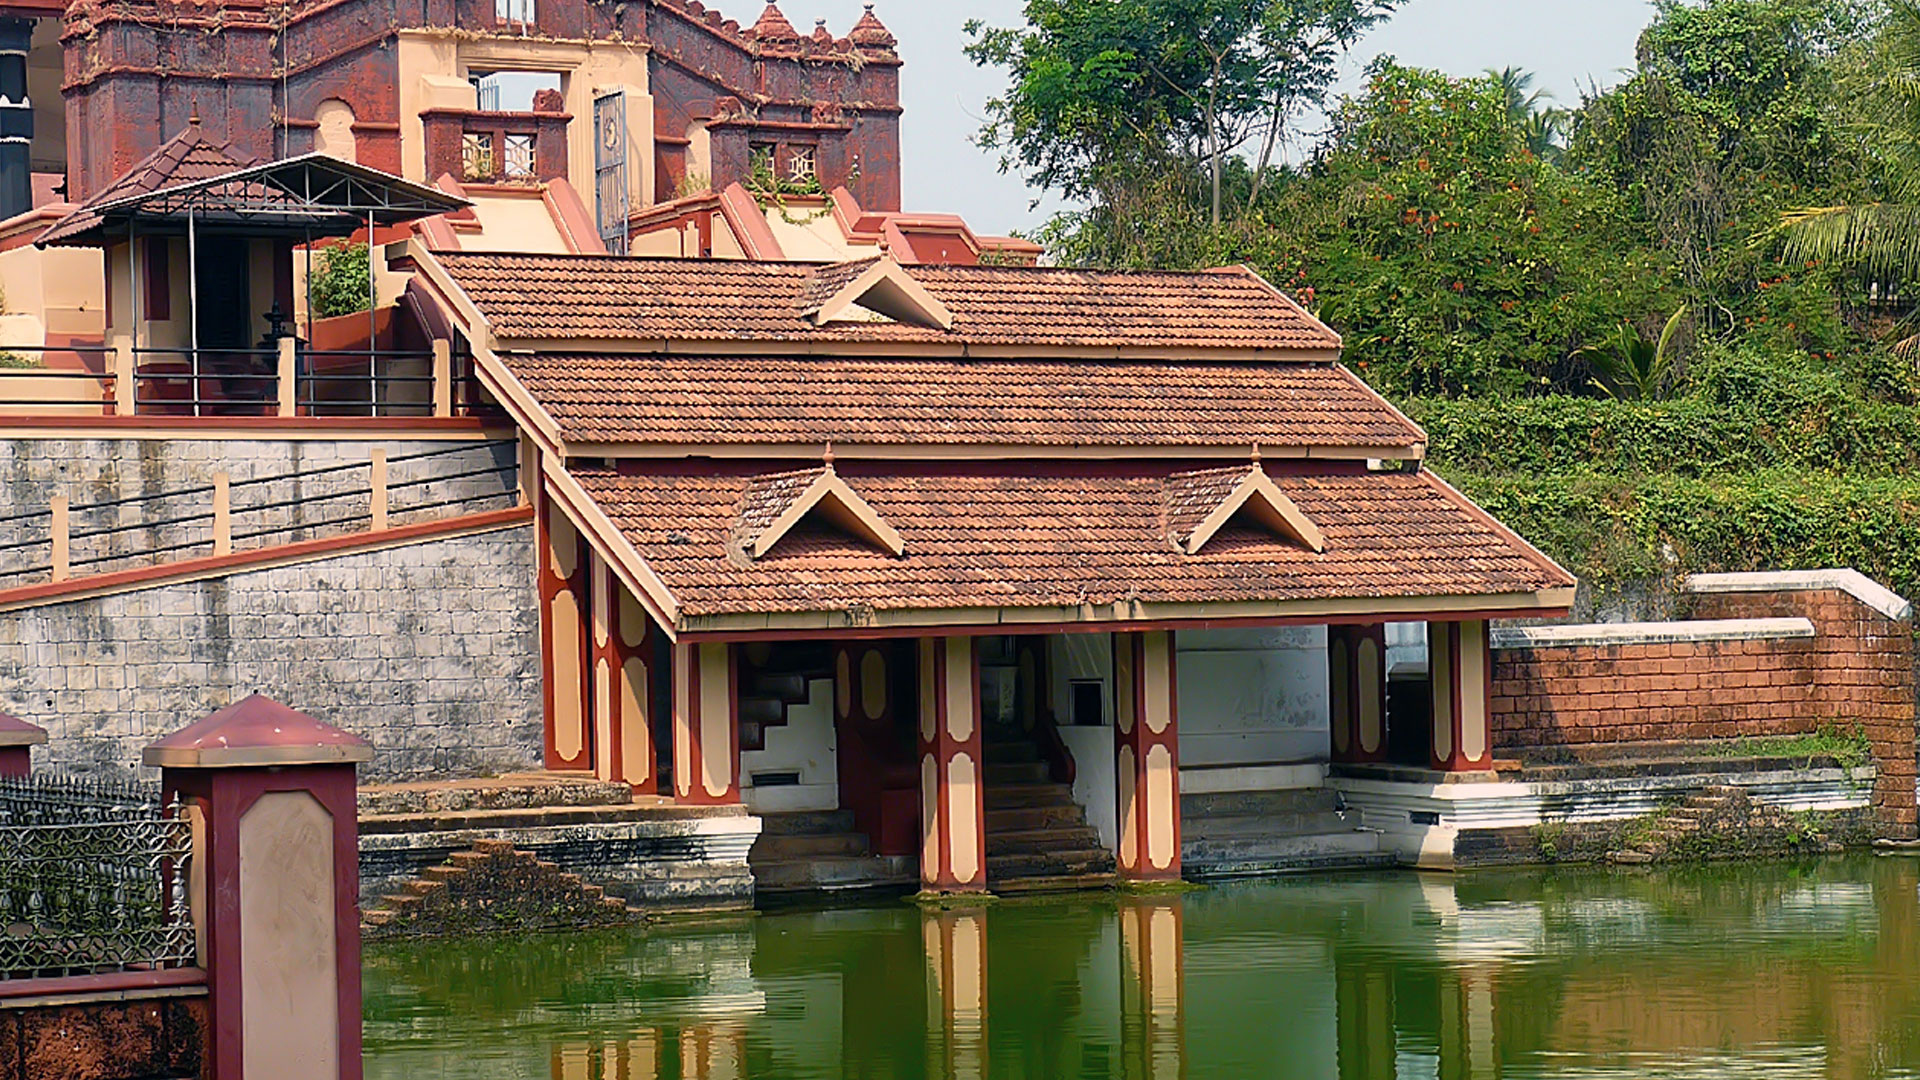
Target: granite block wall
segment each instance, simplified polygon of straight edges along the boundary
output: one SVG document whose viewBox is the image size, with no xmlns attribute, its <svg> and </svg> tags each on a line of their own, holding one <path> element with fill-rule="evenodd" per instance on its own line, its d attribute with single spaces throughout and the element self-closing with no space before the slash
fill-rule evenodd
<svg viewBox="0 0 1920 1080">
<path fill-rule="evenodd" d="M 0 708 L 48 729 L 49 744 L 36 750 L 35 769 L 125 777 L 136 772 L 144 745 L 256 690 L 373 741 L 376 757 L 362 772 L 362 782 L 472 776 L 540 767 L 541 703 L 531 525 L 130 592 L 21 610 L 0 619 Z"/>
</svg>

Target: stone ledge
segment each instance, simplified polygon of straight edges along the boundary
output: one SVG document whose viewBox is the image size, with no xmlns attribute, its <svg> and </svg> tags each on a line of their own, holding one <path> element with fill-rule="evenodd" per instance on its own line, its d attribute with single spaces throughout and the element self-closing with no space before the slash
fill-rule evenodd
<svg viewBox="0 0 1920 1080">
<path fill-rule="evenodd" d="M 1845 592 L 1889 619 L 1900 621 L 1912 617 L 1912 603 L 1852 568 L 1814 571 L 1700 574 L 1687 577 L 1684 587 L 1688 592 L 1699 594 L 1755 593 L 1830 590 Z"/>
<path fill-rule="evenodd" d="M 1492 647 L 1499 651 L 1590 646 L 1618 646 L 1720 642 L 1727 641 L 1812 639 L 1817 633 L 1813 623 L 1807 618 L 1712 620 L 1503 628 L 1492 631 Z"/>
</svg>

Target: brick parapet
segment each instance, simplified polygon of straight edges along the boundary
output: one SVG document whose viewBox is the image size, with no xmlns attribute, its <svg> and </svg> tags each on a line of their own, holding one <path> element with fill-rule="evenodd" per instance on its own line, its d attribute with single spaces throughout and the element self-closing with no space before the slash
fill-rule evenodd
<svg viewBox="0 0 1920 1080">
<path fill-rule="evenodd" d="M 1814 637 L 1532 646 L 1496 651 L 1490 723 L 1496 747 L 1509 754 L 1546 747 L 1653 741 L 1789 736 L 1814 733 L 1824 726 L 1861 726 L 1871 743 L 1878 771 L 1872 803 L 1881 834 L 1908 839 L 1916 835 L 1916 657 L 1910 618 L 1896 618 L 1843 588 L 1791 588 L 1773 592 L 1714 592 L 1694 596 L 1692 616 L 1702 620 L 1807 619 L 1815 628 Z"/>
</svg>

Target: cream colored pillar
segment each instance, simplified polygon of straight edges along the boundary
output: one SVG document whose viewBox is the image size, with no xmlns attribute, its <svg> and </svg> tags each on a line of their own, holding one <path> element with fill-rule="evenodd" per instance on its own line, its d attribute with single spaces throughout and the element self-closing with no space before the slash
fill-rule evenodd
<svg viewBox="0 0 1920 1080">
<path fill-rule="evenodd" d="M 1129 1074 L 1148 1080 L 1182 1080 L 1187 1074 L 1184 1050 L 1183 905 L 1178 896 L 1124 899 L 1119 910 L 1123 957 L 1122 988 L 1122 1031 L 1125 1059 L 1136 1066 Z"/>
<path fill-rule="evenodd" d="M 738 672 L 734 647 L 727 644 L 677 642 L 673 647 L 673 758 L 676 800 L 693 805 L 732 805 L 740 803 L 740 757 L 736 709 Z"/>
<path fill-rule="evenodd" d="M 1429 670 L 1432 694 L 1432 735 L 1430 761 L 1432 769 L 1449 772 L 1492 770 L 1493 761 L 1488 710 L 1491 678 L 1490 625 L 1485 621 L 1428 624 Z"/>
<path fill-rule="evenodd" d="M 930 910 L 923 914 L 923 933 L 928 979 L 928 1076 L 957 1080 L 983 1080 L 988 1074 L 987 991 L 987 913 L 983 910 Z"/>
</svg>

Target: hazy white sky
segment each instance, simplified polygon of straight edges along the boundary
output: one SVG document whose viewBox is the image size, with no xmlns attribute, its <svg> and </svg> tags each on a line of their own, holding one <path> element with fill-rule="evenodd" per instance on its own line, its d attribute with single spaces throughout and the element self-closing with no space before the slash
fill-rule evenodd
<svg viewBox="0 0 1920 1080">
<path fill-rule="evenodd" d="M 876 13 L 900 40 L 903 68 L 905 210 L 960 213 L 979 231 L 993 233 L 1037 227 L 1050 209 L 1029 210 L 1035 196 L 1017 176 L 1000 174 L 996 157 L 969 141 L 980 127 L 983 103 L 1006 85 L 1004 73 L 977 69 L 963 55 L 965 22 L 976 17 L 996 26 L 1020 24 L 1023 0 L 876 0 Z M 1410 0 L 1395 17 L 1357 47 L 1348 66 L 1354 76 L 1373 56 L 1391 52 L 1404 62 L 1464 75 L 1511 65 L 1538 72 L 1541 86 L 1569 104 L 1590 79 L 1607 86 L 1632 62 L 1637 36 L 1651 16 L 1651 4 L 1643 0 Z M 823 16 L 834 34 L 843 36 L 860 16 L 864 0 L 781 0 L 782 12 L 804 34 Z M 709 0 L 748 26 L 758 17 L 763 0 Z"/>
</svg>

